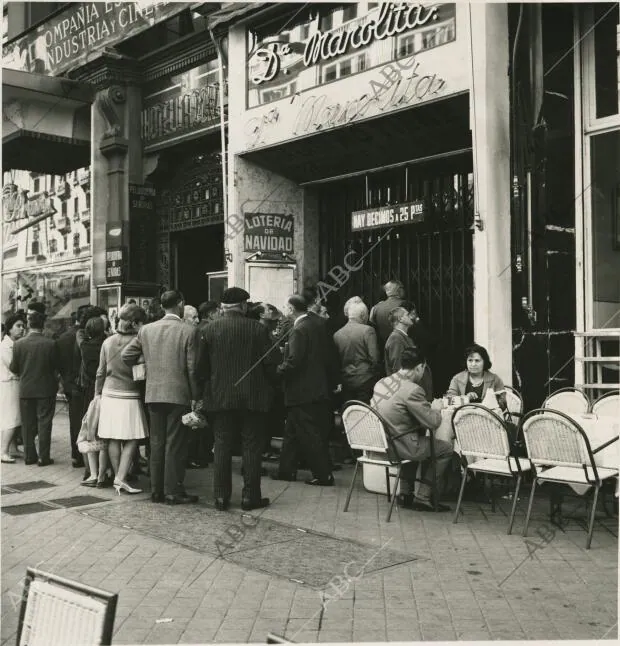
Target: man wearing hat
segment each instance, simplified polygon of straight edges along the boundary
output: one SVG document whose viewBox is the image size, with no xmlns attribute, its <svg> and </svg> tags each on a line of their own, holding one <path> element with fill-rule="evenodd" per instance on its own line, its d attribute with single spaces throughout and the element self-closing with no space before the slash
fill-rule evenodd
<svg viewBox="0 0 620 646">
<path fill-rule="evenodd" d="M 203 331 L 203 358 L 200 377 L 204 380 L 204 405 L 213 420 L 214 444 L 214 492 L 216 509 L 223 511 L 228 509 L 232 492 L 232 456 L 236 432 L 240 431 L 242 443 L 243 475 L 242 509 L 247 511 L 267 506 L 270 499 L 261 497 L 261 459 L 263 448 L 264 425 L 273 400 L 273 385 L 279 352 L 273 352 L 267 329 L 257 321 L 246 317 L 249 294 L 241 288 L 231 287 L 224 291 L 221 302 L 221 316 L 213 321 Z"/>
</svg>

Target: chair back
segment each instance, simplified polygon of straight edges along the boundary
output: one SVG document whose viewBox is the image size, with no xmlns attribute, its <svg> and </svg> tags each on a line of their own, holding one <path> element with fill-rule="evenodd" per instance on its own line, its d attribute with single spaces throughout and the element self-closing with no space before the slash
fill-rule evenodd
<svg viewBox="0 0 620 646">
<path fill-rule="evenodd" d="M 523 401 L 521 396 L 519 392 L 515 389 L 509 386 L 505 386 L 506 394 L 507 407 L 510 414 L 520 418 L 523 412 Z"/>
<path fill-rule="evenodd" d="M 17 646 L 48 646 L 52 644 L 78 644 L 86 646 L 105 645 L 111 644 L 112 634 L 118 596 L 95 588 L 34 569 L 28 568 L 21 605 L 17 636 Z"/>
<path fill-rule="evenodd" d="M 613 417 L 616 419 L 620 418 L 620 391 L 615 391 L 606 394 L 597 399 L 592 406 L 592 413 L 598 416 L 606 416 Z"/>
<path fill-rule="evenodd" d="M 598 477 L 590 444 L 587 436 L 579 424 L 563 412 L 547 408 L 533 410 L 524 418 L 522 426 L 529 459 L 535 466 L 549 466 L 582 467 L 586 474 L 586 478 L 591 481 L 589 474 L 593 472 L 595 481 Z"/>
<path fill-rule="evenodd" d="M 557 391 L 546 398 L 542 405 L 542 408 L 548 408 L 568 414 L 584 414 L 588 412 L 589 408 L 589 399 L 583 392 L 575 388 L 564 388 Z"/>
<path fill-rule="evenodd" d="M 510 448 L 506 429 L 502 420 L 496 413 L 479 404 L 465 404 L 456 410 L 452 419 L 452 423 L 455 435 L 460 447 L 462 455 L 467 456 L 497 459 L 508 459 Z"/>
<path fill-rule="evenodd" d="M 388 450 L 388 443 L 384 421 L 376 411 L 362 402 L 352 401 L 346 403 L 342 415 L 342 420 L 349 445 L 352 449 L 387 454 Z"/>
</svg>

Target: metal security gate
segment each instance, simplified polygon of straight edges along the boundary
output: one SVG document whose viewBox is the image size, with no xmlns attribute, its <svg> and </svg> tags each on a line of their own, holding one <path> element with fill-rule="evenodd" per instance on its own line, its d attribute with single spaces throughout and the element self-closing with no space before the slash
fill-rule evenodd
<svg viewBox="0 0 620 646">
<path fill-rule="evenodd" d="M 352 296 L 361 296 L 369 308 L 384 297 L 381 288 L 389 279 L 400 279 L 405 285 L 407 298 L 413 301 L 434 339 L 431 361 L 436 395 L 446 390 L 450 378 L 462 367 L 461 358 L 463 349 L 473 341 L 473 256 L 472 233 L 474 202 L 471 152 L 457 157 L 420 165 L 413 165 L 327 183 L 320 186 L 320 274 L 324 282 L 331 285 L 330 270 L 343 262 L 348 252 L 355 251 L 354 255 L 347 256 L 350 265 L 361 266 L 359 270 L 351 271 L 347 282 L 327 295 L 326 304 L 335 329 L 345 322 L 341 306 Z M 426 208 L 424 222 L 355 232 L 351 232 L 351 212 L 363 209 L 401 204 L 422 199 Z"/>
</svg>

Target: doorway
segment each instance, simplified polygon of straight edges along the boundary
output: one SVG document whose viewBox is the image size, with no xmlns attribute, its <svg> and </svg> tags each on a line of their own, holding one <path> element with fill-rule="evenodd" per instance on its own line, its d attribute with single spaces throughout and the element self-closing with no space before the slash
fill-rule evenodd
<svg viewBox="0 0 620 646">
<path fill-rule="evenodd" d="M 473 188 L 472 157 L 470 153 L 450 159 L 393 169 L 324 184 L 320 190 L 320 275 L 325 278 L 331 268 L 342 263 L 346 254 L 351 251 L 364 260 L 360 269 L 351 273 L 346 284 L 327 296 L 327 307 L 336 327 L 345 322 L 342 310 L 345 301 L 352 296 L 361 296 L 369 309 L 383 298 L 382 285 L 392 278 L 404 282 L 408 299 L 415 304 L 422 319 L 434 336 L 432 366 L 437 393 L 447 389 L 450 378 L 462 368 L 462 352 L 473 340 L 473 248 L 472 233 L 474 197 Z M 399 227 L 386 227 L 363 231 L 352 231 L 351 212 L 376 207 L 404 204 L 413 200 L 423 201 L 426 214 L 422 222 Z"/>
<path fill-rule="evenodd" d="M 175 287 L 183 292 L 187 304 L 196 306 L 209 299 L 207 272 L 218 271 L 225 269 L 224 247 L 224 227 L 222 223 L 175 232 L 170 234 L 170 243 Z"/>
</svg>

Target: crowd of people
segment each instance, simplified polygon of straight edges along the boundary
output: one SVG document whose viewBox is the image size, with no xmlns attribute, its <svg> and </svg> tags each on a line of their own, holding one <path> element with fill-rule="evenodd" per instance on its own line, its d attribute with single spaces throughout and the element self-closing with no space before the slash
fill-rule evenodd
<svg viewBox="0 0 620 646">
<path fill-rule="evenodd" d="M 0 349 L 0 390 L 2 463 L 14 463 L 16 458 L 43 467 L 53 463 L 49 450 L 59 382 L 68 404 L 72 465 L 84 469 L 83 486 L 115 488 L 118 493 L 141 493 L 134 484 L 141 473 L 149 476 L 152 502 L 185 505 L 199 500 L 184 488 L 186 468 L 204 468 L 213 461 L 213 493 L 216 509 L 228 510 L 232 494 L 232 458 L 235 453 L 242 455 L 243 486 L 240 504 L 245 511 L 264 507 L 271 502 L 261 492 L 264 459 L 278 459 L 272 479 L 294 482 L 302 468 L 311 472 L 305 484 L 323 487 L 334 486 L 333 472 L 339 468 L 329 446 L 337 432 L 334 412 L 353 399 L 373 406 L 388 422 L 402 457 L 424 462 L 431 456 L 430 442 L 434 440 L 438 483 L 453 452 L 451 443 L 426 437 L 426 429 L 440 426 L 442 399 L 434 399 L 432 370 L 425 356 L 429 335 L 414 306 L 406 300 L 403 285 L 394 279 L 383 286 L 387 297 L 369 310 L 361 297 L 353 297 L 344 304 L 345 325 L 332 334 L 325 307 L 312 286 L 289 298 L 284 313 L 268 303 L 252 303 L 248 292 L 235 286 L 225 290 L 219 303 L 209 301 L 195 307 L 185 303 L 182 293 L 172 290 L 165 292 L 146 310 L 130 300 L 111 322 L 103 309 L 88 305 L 78 308 L 73 326 L 55 340 L 44 334 L 45 309 L 42 303 L 30 303 L 28 310 L 6 318 Z M 491 361 L 485 348 L 473 344 L 465 353 L 465 370 L 455 375 L 446 394 L 466 397 L 470 401 L 483 401 L 489 392 L 496 396 L 498 407 L 507 410 L 502 380 L 490 371 Z M 432 501 L 429 483 L 415 486 L 415 474 L 403 472 L 409 488 L 400 503 L 418 510 L 448 509 Z M 96 407 L 96 436 L 86 439 L 82 434 Z M 283 438 L 279 456 L 272 446 L 272 437 Z M 190 428 L 190 411 L 205 423 Z"/>
</svg>

